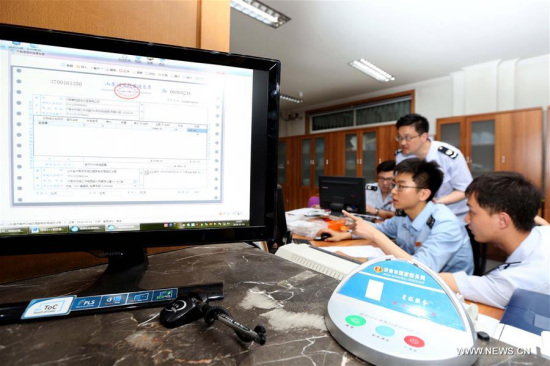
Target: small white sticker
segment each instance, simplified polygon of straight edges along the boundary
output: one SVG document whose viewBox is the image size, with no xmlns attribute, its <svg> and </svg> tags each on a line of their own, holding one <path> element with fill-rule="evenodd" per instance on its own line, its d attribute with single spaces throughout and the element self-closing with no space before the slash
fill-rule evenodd
<svg viewBox="0 0 550 366">
<path fill-rule="evenodd" d="M 384 283 L 376 280 L 369 279 L 366 290 L 365 297 L 371 299 L 378 301 L 380 301 L 381 297 L 383 291 Z"/>
<path fill-rule="evenodd" d="M 44 317 L 65 315 L 70 313 L 72 303 L 77 296 L 73 295 L 72 296 L 49 298 L 39 299 L 35 299 L 30 302 L 27 308 L 22 315 L 21 319 L 28 319 Z"/>
</svg>

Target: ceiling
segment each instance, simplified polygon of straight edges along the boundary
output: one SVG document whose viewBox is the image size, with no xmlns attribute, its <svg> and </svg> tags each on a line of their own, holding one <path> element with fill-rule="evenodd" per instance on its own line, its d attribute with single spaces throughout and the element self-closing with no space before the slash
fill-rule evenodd
<svg viewBox="0 0 550 366">
<path fill-rule="evenodd" d="M 550 0 L 356 0 L 352 1 L 286 0 L 260 0 L 290 17 L 291 21 L 274 29 L 231 8 L 230 52 L 278 59 L 282 62 L 281 93 L 297 97 L 302 91 L 304 103 L 298 104 L 281 100 L 281 110 L 301 109 L 336 100 L 430 79 L 447 76 L 463 67 L 496 60 L 520 59 L 548 54 L 550 47 Z M 349 66 L 349 61 L 364 58 L 396 77 L 394 81 L 386 83 L 377 81 Z"/>
</svg>

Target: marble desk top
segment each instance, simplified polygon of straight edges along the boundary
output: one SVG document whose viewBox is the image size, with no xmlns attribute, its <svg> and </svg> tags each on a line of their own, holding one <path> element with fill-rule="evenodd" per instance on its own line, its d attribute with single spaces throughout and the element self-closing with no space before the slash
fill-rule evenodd
<svg viewBox="0 0 550 366">
<path fill-rule="evenodd" d="M 360 365 L 367 364 L 342 348 L 329 334 L 324 324 L 324 314 L 328 300 L 339 282 L 335 279 L 315 272 L 246 244 L 239 243 L 190 247 L 149 257 L 149 267 L 141 283 L 142 288 L 149 289 L 218 282 L 224 282 L 225 299 L 210 304 L 224 306 L 236 320 L 251 328 L 262 323 L 267 329 L 267 341 L 265 345 L 241 342 L 231 329 L 218 322 L 209 327 L 201 320 L 178 328 L 168 329 L 161 325 L 158 318 L 161 308 L 152 308 L 6 325 L 0 326 L 0 365 L 156 365 L 161 364 L 256 365 Z M 0 302 L 5 303 L 78 293 L 93 282 L 106 267 L 99 266 L 8 284 L 0 285 Z M 484 356 L 478 360 L 477 365 L 516 365 L 532 365 L 545 363 L 540 357 L 515 355 Z M 507 347 L 502 342 L 493 340 L 479 343 L 480 347 Z"/>
</svg>

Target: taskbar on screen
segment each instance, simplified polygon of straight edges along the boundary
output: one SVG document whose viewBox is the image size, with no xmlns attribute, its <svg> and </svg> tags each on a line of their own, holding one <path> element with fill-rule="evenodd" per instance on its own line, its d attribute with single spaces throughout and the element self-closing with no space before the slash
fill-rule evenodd
<svg viewBox="0 0 550 366">
<path fill-rule="evenodd" d="M 82 233 L 107 232 L 144 231 L 186 230 L 216 228 L 229 228 L 250 226 L 249 220 L 228 220 L 226 221 L 184 222 L 154 223 L 145 223 L 103 224 L 94 225 L 90 224 L 68 225 L 38 225 L 14 227 L 0 227 L 0 236 L 24 235 L 47 234 L 77 234 Z"/>
</svg>

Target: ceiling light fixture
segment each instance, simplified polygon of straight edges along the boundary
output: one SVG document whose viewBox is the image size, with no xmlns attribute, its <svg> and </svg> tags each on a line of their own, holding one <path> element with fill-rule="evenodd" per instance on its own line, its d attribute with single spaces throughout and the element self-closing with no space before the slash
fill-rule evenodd
<svg viewBox="0 0 550 366">
<path fill-rule="evenodd" d="M 259 1 L 255 0 L 231 0 L 231 7 L 261 22 L 276 28 L 291 20 L 289 17 L 270 7 Z"/>
<path fill-rule="evenodd" d="M 294 97 L 283 94 L 280 94 L 280 98 L 284 100 L 296 103 L 302 103 L 303 101 L 304 100 Z"/>
<path fill-rule="evenodd" d="M 386 72 L 364 59 L 359 59 L 361 60 L 356 60 L 349 63 L 349 65 L 362 72 L 374 78 L 379 81 L 386 82 L 390 81 L 395 80 L 395 77 Z"/>
</svg>

